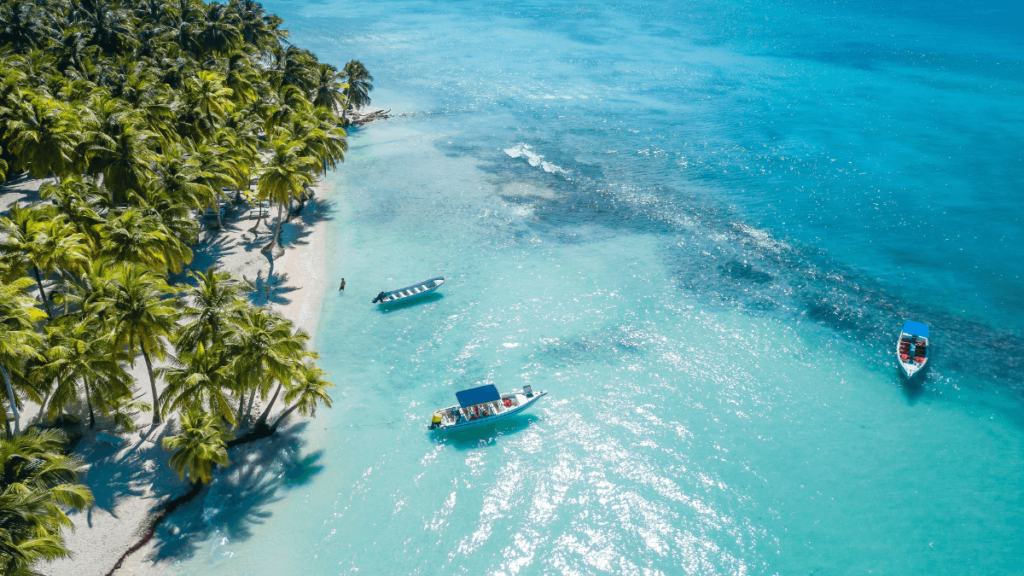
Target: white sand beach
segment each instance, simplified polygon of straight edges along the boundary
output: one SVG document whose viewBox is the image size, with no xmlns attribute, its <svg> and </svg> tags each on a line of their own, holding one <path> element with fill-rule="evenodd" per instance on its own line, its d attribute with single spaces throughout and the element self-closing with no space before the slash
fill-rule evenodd
<svg viewBox="0 0 1024 576">
<path fill-rule="evenodd" d="M 99 417 L 95 431 L 83 426 L 84 435 L 73 452 L 87 464 L 83 480 L 93 492 L 96 501 L 93 507 L 70 515 L 76 529 L 66 532 L 67 547 L 73 552 L 72 558 L 38 565 L 40 573 L 52 576 L 100 576 L 108 574 L 122 554 L 141 537 L 148 517 L 164 502 L 187 491 L 188 487 L 168 466 L 169 455 L 159 444 L 165 436 L 173 433 L 166 423 L 151 429 L 149 413 L 138 413 L 136 419 L 139 429 L 133 434 L 119 434 L 127 440 L 118 448 L 96 441 L 95 434 L 110 427 L 110 422 Z M 316 332 L 320 299 L 328 282 L 324 266 L 327 221 L 330 213 L 330 186 L 321 182 L 313 187 L 316 197 L 307 203 L 301 215 L 284 224 L 280 240 L 284 250 L 277 250 L 273 263 L 259 251 L 273 233 L 273 219 L 262 222 L 256 235 L 249 231 L 255 223 L 244 204 L 235 204 L 229 209 L 222 228 L 209 227 L 203 231 L 191 268 L 201 271 L 212 265 L 254 282 L 257 286 L 252 297 L 254 303 L 269 306 L 290 319 L 313 336 Z M 22 179 L 0 189 L 0 211 L 5 211 L 15 202 L 37 201 L 40 180 Z M 128 557 L 118 574 L 162 574 L 167 566 L 153 561 L 153 542 Z M 144 401 L 151 402 L 145 366 L 140 359 L 131 371 Z M 36 421 L 39 406 L 27 406 L 20 419 L 23 428 Z M 240 448 L 252 452 L 253 445 L 274 443 L 275 439 L 268 438 Z M 87 423 L 87 412 L 76 414 Z M 283 403 L 278 403 L 277 410 L 284 409 Z"/>
</svg>

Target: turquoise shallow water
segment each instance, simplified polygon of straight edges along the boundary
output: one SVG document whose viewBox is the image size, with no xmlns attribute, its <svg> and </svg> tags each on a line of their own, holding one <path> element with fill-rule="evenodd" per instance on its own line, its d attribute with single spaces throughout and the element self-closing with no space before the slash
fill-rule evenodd
<svg viewBox="0 0 1024 576">
<path fill-rule="evenodd" d="M 333 176 L 328 277 L 347 277 L 347 294 L 326 293 L 316 342 L 338 388 L 335 407 L 281 443 L 273 459 L 246 454 L 204 499 L 201 514 L 178 537 L 162 534 L 161 552 L 175 574 L 1024 574 L 1024 418 L 1021 411 L 1022 249 L 1022 7 L 1010 2 L 687 2 L 278 2 L 266 6 L 283 17 L 296 42 L 337 65 L 359 57 L 376 76 L 374 102 L 403 116 L 353 131 L 347 164 Z M 452 402 L 454 391 L 480 383 L 551 391 L 532 414 L 495 427 L 440 438 L 423 430 L 432 409 Z M 934 365 L 921 385 L 904 385 L 890 356 L 893 339 L 904 316 L 932 324 Z M 374 293 L 437 274 L 449 278 L 438 296 L 384 314 L 368 305 Z"/>
</svg>

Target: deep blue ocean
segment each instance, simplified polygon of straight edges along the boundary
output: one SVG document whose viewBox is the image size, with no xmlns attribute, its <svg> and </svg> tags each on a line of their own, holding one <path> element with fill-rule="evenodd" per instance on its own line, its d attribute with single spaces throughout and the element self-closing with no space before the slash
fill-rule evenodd
<svg viewBox="0 0 1024 576">
<path fill-rule="evenodd" d="M 334 407 L 293 431 L 276 459 L 240 457 L 204 497 L 202 521 L 160 547 L 174 574 L 661 575 L 1024 574 L 1024 279 L 1024 3 L 1005 1 L 556 1 L 488 2 L 271 0 L 265 8 L 282 16 L 294 42 L 337 66 L 359 58 L 374 75 L 373 103 L 396 117 L 351 130 L 347 163 L 329 177 L 335 191 L 318 206 L 331 215 L 327 278 L 347 278 L 346 294 L 325 293 L 316 344 L 337 387 Z M 433 435 L 424 429 L 434 408 L 453 404 L 455 391 L 489 382 L 504 390 L 528 384 L 551 393 L 526 417 L 456 435 Z M 905 318 L 932 326 L 932 365 L 919 383 L 906 384 L 894 364 L 895 339 Z M 437 296 L 386 313 L 369 305 L 375 293 L 441 274 L 449 280 Z"/>
</svg>

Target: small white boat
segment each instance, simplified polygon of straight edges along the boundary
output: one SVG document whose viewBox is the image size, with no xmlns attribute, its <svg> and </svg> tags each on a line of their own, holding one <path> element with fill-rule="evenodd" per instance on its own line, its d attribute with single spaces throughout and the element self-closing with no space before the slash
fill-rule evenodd
<svg viewBox="0 0 1024 576">
<path fill-rule="evenodd" d="M 460 404 L 434 411 L 429 429 L 450 430 L 460 429 L 501 420 L 522 412 L 530 407 L 548 393 L 546 391 L 534 392 L 529 384 L 519 392 L 499 393 L 495 385 L 486 385 L 455 393 Z"/>
<path fill-rule="evenodd" d="M 415 298 L 433 292 L 443 285 L 445 281 L 444 277 L 440 276 L 400 289 L 386 292 L 382 291 L 373 299 L 372 303 L 386 304 L 390 304 Z"/>
<path fill-rule="evenodd" d="M 908 320 L 904 325 L 897 344 L 897 359 L 900 367 L 905 376 L 909 379 L 922 370 L 928 362 L 929 330 L 928 325 Z"/>
</svg>

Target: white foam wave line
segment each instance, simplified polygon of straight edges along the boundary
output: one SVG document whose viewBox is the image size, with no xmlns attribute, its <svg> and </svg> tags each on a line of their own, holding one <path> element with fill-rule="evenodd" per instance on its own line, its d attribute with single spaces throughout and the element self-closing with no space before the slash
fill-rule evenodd
<svg viewBox="0 0 1024 576">
<path fill-rule="evenodd" d="M 520 143 L 514 147 L 502 150 L 512 158 L 525 158 L 530 165 L 534 167 L 539 167 L 548 173 L 569 175 L 572 172 L 554 164 L 543 160 L 544 156 L 532 151 L 531 146 L 524 143 Z"/>
</svg>

